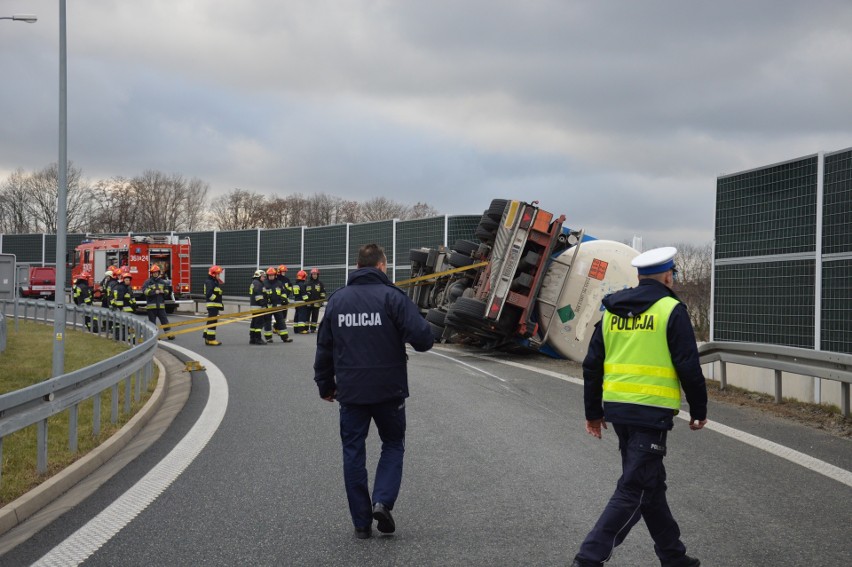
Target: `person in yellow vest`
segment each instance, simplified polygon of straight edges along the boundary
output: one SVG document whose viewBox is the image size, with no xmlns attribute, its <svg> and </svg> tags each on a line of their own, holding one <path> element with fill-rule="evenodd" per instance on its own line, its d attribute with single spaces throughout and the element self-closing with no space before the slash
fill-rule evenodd
<svg viewBox="0 0 852 567">
<path fill-rule="evenodd" d="M 701 561 L 687 555 L 678 527 L 666 500 L 666 476 L 663 459 L 666 453 L 666 438 L 681 405 L 681 388 L 685 393 L 690 415 L 689 426 L 693 431 L 702 429 L 706 423 L 707 393 L 693 328 L 686 309 L 672 290 L 676 269 L 674 261 L 677 250 L 671 246 L 647 251 L 632 260 L 632 265 L 638 269 L 639 285 L 604 297 L 605 314 L 593 334 L 583 366 L 586 432 L 599 439 L 610 422 L 619 440 L 623 472 L 615 491 L 593 529 L 586 537 L 571 567 L 601 567 L 640 518 L 645 521 L 662 567 L 698 567 Z"/>
</svg>

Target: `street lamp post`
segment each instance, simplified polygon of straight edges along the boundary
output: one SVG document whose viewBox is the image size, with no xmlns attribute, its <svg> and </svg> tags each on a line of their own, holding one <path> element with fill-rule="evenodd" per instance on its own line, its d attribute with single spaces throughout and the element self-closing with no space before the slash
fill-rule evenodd
<svg viewBox="0 0 852 567">
<path fill-rule="evenodd" d="M 37 17 L 34 15 L 28 15 L 18 14 L 20 15 L 4 16 L 0 16 L 0 20 L 5 20 L 22 21 L 28 23 L 34 23 L 37 21 Z"/>
<path fill-rule="evenodd" d="M 56 271 L 56 287 L 54 317 L 54 335 L 52 365 L 52 376 L 58 376 L 64 373 L 64 345 L 66 314 L 65 282 L 66 278 L 66 242 L 67 220 L 67 61 L 66 38 L 66 0 L 59 0 L 59 44 L 60 49 L 59 60 L 59 139 L 57 209 L 57 230 L 55 263 Z"/>
</svg>

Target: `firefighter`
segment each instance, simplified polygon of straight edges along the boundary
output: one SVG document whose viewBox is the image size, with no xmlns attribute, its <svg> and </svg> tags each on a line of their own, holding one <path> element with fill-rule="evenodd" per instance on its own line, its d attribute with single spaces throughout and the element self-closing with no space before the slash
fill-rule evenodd
<svg viewBox="0 0 852 567">
<path fill-rule="evenodd" d="M 271 307 L 275 305 L 273 301 L 273 296 L 275 292 L 277 269 L 273 267 L 269 267 L 265 272 L 266 276 L 264 283 L 264 292 L 266 296 L 266 301 L 267 307 Z M 273 334 L 272 327 L 273 313 L 267 313 L 264 315 L 263 332 L 263 338 L 267 344 L 271 344 L 273 341 Z"/>
<path fill-rule="evenodd" d="M 158 319 L 163 329 L 167 334 L 168 340 L 174 340 L 176 336 L 169 332 L 170 328 L 168 318 L 166 314 L 165 307 L 166 296 L 169 292 L 167 283 L 161 276 L 161 270 L 158 264 L 152 264 L 149 270 L 149 277 L 144 283 L 142 287 L 142 293 L 146 299 L 146 311 L 150 322 L 156 325 Z"/>
<path fill-rule="evenodd" d="M 253 310 L 263 309 L 267 307 L 267 296 L 264 289 L 264 284 L 265 274 L 263 270 L 256 270 L 251 283 L 249 292 L 250 298 L 250 305 Z M 257 345 L 265 345 L 262 335 L 262 330 L 266 316 L 265 314 L 255 314 L 252 318 L 250 324 L 250 344 Z"/>
<path fill-rule="evenodd" d="M 308 306 L 308 326 L 310 333 L 316 333 L 318 325 L 319 312 L 321 305 L 325 302 L 326 296 L 324 285 L 319 279 L 319 271 L 316 267 L 310 270 L 310 279 L 306 286 L 307 294 L 310 301 L 317 301 Z"/>
<path fill-rule="evenodd" d="M 298 305 L 295 310 L 294 322 L 293 326 L 295 334 L 308 334 L 308 315 L 309 307 L 306 305 Z M 299 303 L 304 302 L 308 300 L 307 287 L 306 281 L 307 277 L 307 272 L 303 270 L 299 270 L 297 274 L 297 280 L 292 286 L 294 299 Z"/>
<path fill-rule="evenodd" d="M 285 306 L 289 303 L 287 287 L 283 280 L 287 278 L 283 276 L 279 277 L 279 268 L 270 267 L 267 271 L 267 287 L 269 302 L 269 306 L 274 307 Z M 272 342 L 272 329 L 279 336 L 284 343 L 292 342 L 286 326 L 286 309 L 273 312 L 270 316 L 270 322 L 274 317 L 274 323 L 267 336 L 267 342 Z"/>
<path fill-rule="evenodd" d="M 288 269 L 286 265 L 281 264 L 278 268 L 278 281 L 283 285 L 284 305 L 288 305 L 293 296 L 292 284 L 286 274 L 287 274 Z M 286 327 L 288 316 L 288 310 L 286 309 L 282 311 L 282 323 L 285 337 L 286 335 L 289 340 L 289 335 Z M 292 338 L 290 340 L 284 342 L 292 342 Z"/>
<path fill-rule="evenodd" d="M 93 292 L 88 283 L 88 272 L 82 272 L 77 278 L 72 289 L 74 303 L 79 306 L 81 305 L 91 307 L 93 303 Z M 87 330 L 98 333 L 98 320 L 96 314 L 93 319 L 87 313 L 85 316 L 85 326 Z"/>
<path fill-rule="evenodd" d="M 206 299 L 207 317 L 212 318 L 217 317 L 223 308 L 222 299 L 222 287 L 223 282 L 219 279 L 219 275 L 224 271 L 220 266 L 214 265 L 208 271 L 208 277 L 204 284 L 204 294 Z M 216 324 L 204 329 L 204 340 L 206 345 L 211 346 L 218 346 L 222 344 L 216 337 Z M 216 318 L 211 323 L 217 323 Z"/>
<path fill-rule="evenodd" d="M 118 274 L 110 268 L 105 272 L 104 277 L 101 281 L 99 291 L 100 295 L 101 307 L 107 310 L 114 310 L 113 301 L 113 289 L 117 281 Z M 112 330 L 113 324 L 111 319 L 107 315 L 107 320 L 103 322 L 101 326 L 108 332 Z"/>
<path fill-rule="evenodd" d="M 136 304 L 131 283 L 132 279 L 130 272 L 123 272 L 120 277 L 120 281 L 113 286 L 113 309 L 132 314 L 135 310 Z M 114 329 L 115 340 L 124 340 L 127 338 L 126 331 L 126 324 L 122 325 L 116 325 Z"/>
</svg>

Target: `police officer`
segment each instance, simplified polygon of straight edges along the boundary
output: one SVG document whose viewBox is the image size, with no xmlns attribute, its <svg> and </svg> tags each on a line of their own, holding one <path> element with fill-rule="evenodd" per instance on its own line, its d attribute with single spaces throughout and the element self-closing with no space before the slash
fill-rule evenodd
<svg viewBox="0 0 852 567">
<path fill-rule="evenodd" d="M 322 301 L 326 300 L 326 292 L 323 284 L 319 279 L 319 271 L 316 267 L 310 270 L 310 279 L 306 285 L 307 294 L 310 301 L 317 301 L 308 306 L 308 326 L 310 333 L 316 333 L 318 325 L 318 319 Z"/>
<path fill-rule="evenodd" d="M 206 301 L 207 315 L 208 319 L 217 317 L 223 308 L 222 297 L 223 292 L 222 287 L 223 283 L 219 276 L 223 273 L 223 269 L 217 265 L 213 265 L 208 271 L 208 276 L 204 283 L 203 290 Z M 218 346 L 222 344 L 216 337 L 216 324 L 206 328 L 203 333 L 205 345 L 212 346 Z M 218 322 L 214 319 L 212 323 Z"/>
<path fill-rule="evenodd" d="M 142 293 L 146 300 L 146 311 L 150 322 L 156 325 L 158 320 L 163 327 L 163 330 L 168 333 L 167 340 L 175 340 L 175 335 L 169 333 L 170 329 L 168 318 L 166 314 L 165 307 L 166 296 L 169 292 L 167 283 L 161 276 L 161 270 L 158 264 L 152 264 L 149 270 L 149 277 L 143 284 L 142 289 Z"/>
<path fill-rule="evenodd" d="M 287 284 L 282 280 L 287 278 L 284 276 L 279 276 L 280 265 L 279 268 L 270 267 L 267 271 L 267 288 L 269 292 L 269 303 L 271 307 L 277 307 L 287 305 L 289 301 L 288 296 Z M 271 316 L 274 320 L 274 330 L 284 343 L 292 342 L 286 326 L 286 309 L 273 312 Z M 267 342 L 272 342 L 272 329 L 270 328 Z"/>
<path fill-rule="evenodd" d="M 686 555 L 686 548 L 680 539 L 680 531 L 666 501 L 666 476 L 663 459 L 666 453 L 666 436 L 681 405 L 680 392 L 682 387 L 689 405 L 691 430 L 700 430 L 706 424 L 707 394 L 693 329 L 686 309 L 672 290 L 675 274 L 675 247 L 666 247 L 647 251 L 632 260 L 632 265 L 638 268 L 639 286 L 617 292 L 604 298 L 605 314 L 595 330 L 583 365 L 586 432 L 599 439 L 608 422 L 613 424 L 622 458 L 622 474 L 612 497 L 575 557 L 572 567 L 602 566 L 640 518 L 644 520 L 654 542 L 654 549 L 663 567 L 698 567 L 701 561 Z"/>
<path fill-rule="evenodd" d="M 258 309 L 263 309 L 267 307 L 267 296 L 264 289 L 264 284 L 265 274 L 263 270 L 257 269 L 254 273 L 249 292 L 250 300 L 250 305 L 253 310 Z M 250 344 L 257 345 L 265 345 L 262 335 L 263 328 L 266 317 L 266 314 L 255 314 L 252 318 L 250 324 Z"/>
<path fill-rule="evenodd" d="M 298 303 L 302 303 L 308 301 L 309 297 L 307 290 L 307 273 L 304 269 L 297 272 L 297 281 L 292 286 L 292 290 L 294 298 Z M 305 305 L 296 306 L 293 326 L 295 334 L 308 334 L 308 326 L 309 306 Z"/>
<path fill-rule="evenodd" d="M 136 301 L 133 294 L 132 281 L 132 277 L 130 272 L 123 272 L 120 277 L 120 281 L 113 286 L 113 300 L 112 305 L 115 310 L 131 314 L 135 311 Z M 116 340 L 124 340 L 127 338 L 126 333 L 126 324 L 115 325 L 114 331 Z"/>
<path fill-rule="evenodd" d="M 404 292 L 391 283 L 385 273 L 387 260 L 382 248 L 376 244 L 367 244 L 359 250 L 356 270 L 349 276 L 347 285 L 331 294 L 318 334 L 314 371 L 320 396 L 330 402 L 337 400 L 340 404 L 340 432 L 342 443 L 345 486 L 356 538 L 363 539 L 371 537 L 374 518 L 381 533 L 395 532 L 395 522 L 391 514 L 400 489 L 405 441 L 405 399 L 408 395 L 406 343 L 410 343 L 418 353 L 429 350 L 433 344 L 431 328 Z M 382 444 L 371 498 L 365 461 L 365 443 L 371 420 L 375 422 Z"/>
<path fill-rule="evenodd" d="M 92 307 L 93 301 L 93 293 L 88 284 L 88 272 L 82 272 L 77 278 L 72 289 L 74 303 L 79 306 L 85 306 Z M 92 317 L 86 314 L 84 320 L 86 329 L 98 334 L 98 320 L 96 314 L 93 321 Z"/>
</svg>

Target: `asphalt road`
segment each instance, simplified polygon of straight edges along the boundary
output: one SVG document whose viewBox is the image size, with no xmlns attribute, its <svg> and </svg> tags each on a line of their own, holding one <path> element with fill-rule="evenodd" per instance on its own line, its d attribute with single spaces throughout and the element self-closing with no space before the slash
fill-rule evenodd
<svg viewBox="0 0 852 567">
<path fill-rule="evenodd" d="M 582 388 L 574 382 L 524 368 L 529 365 L 579 379 L 577 365 L 531 356 L 490 359 L 477 352 L 442 345 L 429 353 L 410 353 L 407 450 L 402 492 L 395 509 L 396 535 L 354 540 L 342 483 L 337 405 L 320 400 L 311 377 L 315 335 L 295 336 L 295 343 L 249 347 L 247 324 L 239 323 L 220 328 L 221 348 L 204 347 L 199 333 L 180 337 L 175 343 L 199 352 L 221 370 L 227 381 L 227 411 L 204 448 L 162 493 L 86 560 L 84 565 L 405 565 L 523 566 L 567 565 L 612 492 L 620 469 L 615 435 L 610 431 L 599 441 L 583 431 Z M 669 500 L 689 551 L 707 566 L 844 566 L 852 563 L 852 487 L 715 430 L 692 431 L 679 419 L 668 442 Z M 218 382 L 196 375 L 188 403 L 162 438 L 89 498 L 0 559 L 0 565 L 29 565 L 43 556 L 127 492 L 177 446 L 208 409 Z M 767 417 L 752 410 L 711 404 L 709 418 L 852 472 L 852 444 L 819 431 Z M 637 567 L 658 565 L 648 533 L 640 521 L 608 565 Z M 377 434 L 372 429 L 367 450 L 371 471 L 378 453 Z"/>
</svg>

